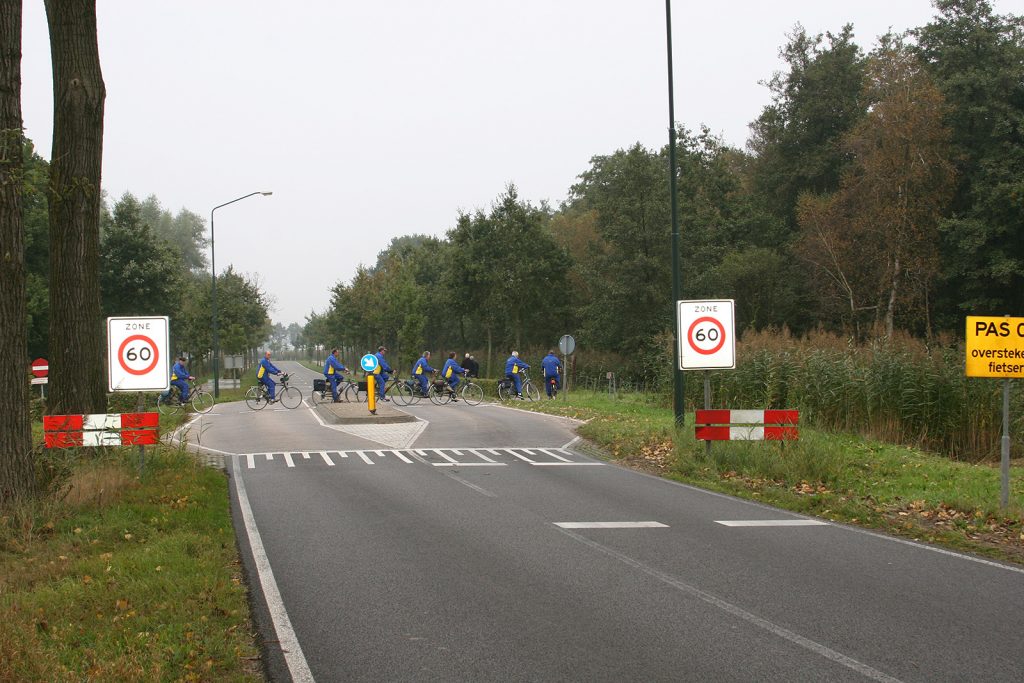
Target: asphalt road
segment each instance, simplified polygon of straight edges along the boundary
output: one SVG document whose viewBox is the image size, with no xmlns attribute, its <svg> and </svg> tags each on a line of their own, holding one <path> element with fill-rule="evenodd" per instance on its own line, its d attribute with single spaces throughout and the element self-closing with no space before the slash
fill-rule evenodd
<svg viewBox="0 0 1024 683">
<path fill-rule="evenodd" d="M 497 406 L 431 405 L 426 402 L 411 410 L 421 421 L 401 425 L 344 427 L 324 424 L 306 405 L 294 411 L 271 407 L 254 414 L 242 404 L 222 404 L 188 431 L 190 439 L 226 456 L 236 523 L 273 680 L 616 681 L 1024 681 L 1024 569 L 803 517 L 662 480 L 590 459 L 576 450 L 573 422 Z M 305 396 L 316 373 L 282 362 L 294 373 Z"/>
</svg>

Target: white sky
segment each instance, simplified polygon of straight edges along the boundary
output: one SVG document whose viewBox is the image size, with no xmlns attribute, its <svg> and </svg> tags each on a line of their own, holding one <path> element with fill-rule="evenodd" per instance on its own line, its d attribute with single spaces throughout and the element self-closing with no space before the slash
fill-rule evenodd
<svg viewBox="0 0 1024 683">
<path fill-rule="evenodd" d="M 273 197 L 253 197 L 216 211 L 217 265 L 260 274 L 265 289 L 276 298 L 275 322 L 301 322 L 311 310 L 324 311 L 334 282 L 351 279 L 359 263 L 371 264 L 393 237 L 413 233 L 441 234 L 454 225 L 459 210 L 486 209 L 511 181 L 526 200 L 560 202 L 592 157 L 639 142 L 654 149 L 667 143 L 668 127 L 664 1 L 658 0 L 355 0 L 271 2 L 267 0 L 98 0 L 99 47 L 107 93 L 102 184 L 113 200 L 128 190 L 140 198 L 155 194 L 170 211 L 187 208 L 208 218 L 213 207 L 255 190 L 273 190 Z M 929 0 L 808 0 L 677 2 L 672 4 L 676 119 L 693 130 L 704 123 L 736 147 L 745 143 L 749 126 L 770 98 L 761 82 L 782 67 L 777 54 L 796 21 L 812 32 L 834 31 L 851 21 L 861 48 L 870 49 L 880 33 L 923 25 L 934 13 Z M 27 133 L 44 157 L 50 157 L 53 94 L 43 2 L 28 0 L 24 6 L 23 111 Z M 995 0 L 996 12 L 1022 14 L 1024 0 Z"/>
</svg>

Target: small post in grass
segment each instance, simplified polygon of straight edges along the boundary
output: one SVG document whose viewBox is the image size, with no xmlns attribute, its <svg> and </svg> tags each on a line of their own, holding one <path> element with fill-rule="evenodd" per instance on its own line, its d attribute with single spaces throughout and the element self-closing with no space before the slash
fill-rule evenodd
<svg viewBox="0 0 1024 683">
<path fill-rule="evenodd" d="M 704 406 L 705 410 L 711 410 L 711 395 L 710 370 L 703 370 L 704 388 Z M 712 445 L 710 440 L 705 440 L 705 451 L 706 457 L 710 459 Z"/>
<path fill-rule="evenodd" d="M 139 478 L 141 479 L 144 473 L 144 465 L 145 461 L 144 448 L 144 444 L 139 444 L 138 448 L 139 456 Z M 144 408 L 143 392 L 138 392 L 137 397 L 136 412 L 139 413 L 143 412 Z"/>
</svg>

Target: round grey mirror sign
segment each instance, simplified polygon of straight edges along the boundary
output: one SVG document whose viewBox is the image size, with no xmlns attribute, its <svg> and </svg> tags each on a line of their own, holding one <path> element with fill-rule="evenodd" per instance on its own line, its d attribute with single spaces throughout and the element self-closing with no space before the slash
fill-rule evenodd
<svg viewBox="0 0 1024 683">
<path fill-rule="evenodd" d="M 563 335 L 559 341 L 559 348 L 563 355 L 570 355 L 574 352 L 576 344 L 574 338 L 570 335 Z"/>
</svg>

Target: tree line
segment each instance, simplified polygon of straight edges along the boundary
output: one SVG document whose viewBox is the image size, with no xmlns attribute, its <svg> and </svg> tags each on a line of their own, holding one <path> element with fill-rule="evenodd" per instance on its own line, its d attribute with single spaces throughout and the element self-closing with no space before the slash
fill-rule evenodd
<svg viewBox="0 0 1024 683">
<path fill-rule="evenodd" d="M 678 129 L 677 170 L 684 298 L 735 298 L 739 330 L 787 329 L 799 335 L 820 328 L 859 340 L 900 331 L 924 338 L 961 333 L 965 314 L 1024 313 L 1024 18 L 997 14 L 988 0 L 936 0 L 933 21 L 904 33 L 884 35 L 869 52 L 854 42 L 852 25 L 814 36 L 797 24 L 780 52 L 786 67 L 766 81 L 772 99 L 753 123 L 746 149 L 731 147 L 707 130 Z M 413 235 L 398 238 L 350 280 L 335 284 L 328 308 L 307 318 L 301 339 L 308 345 L 342 346 L 360 354 L 382 342 L 411 360 L 423 350 L 471 349 L 503 358 L 511 348 L 548 348 L 564 333 L 573 333 L 583 348 L 612 353 L 638 377 L 653 372 L 643 358 L 663 353 L 674 324 L 671 288 L 668 151 L 636 145 L 593 157 L 561 206 L 532 205 L 510 184 L 489 209 L 462 214 L 443 238 Z"/>
</svg>

